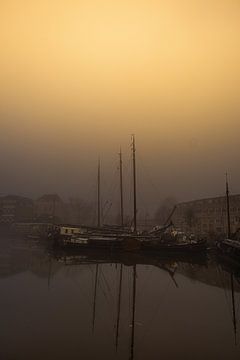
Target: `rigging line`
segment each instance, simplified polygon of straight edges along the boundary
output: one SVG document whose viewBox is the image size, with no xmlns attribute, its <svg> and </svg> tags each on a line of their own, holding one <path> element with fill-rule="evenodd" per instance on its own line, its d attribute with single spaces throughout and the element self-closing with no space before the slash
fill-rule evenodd
<svg viewBox="0 0 240 360">
<path fill-rule="evenodd" d="M 91 298 L 90 294 L 87 293 L 82 291 L 82 287 L 80 290 L 80 284 L 75 280 L 71 277 L 70 278 L 72 282 L 74 286 L 75 284 L 75 287 L 82 296 L 81 298 L 83 298 L 86 302 L 86 304 L 90 307 L 88 308 L 92 309 Z"/>
<path fill-rule="evenodd" d="M 128 311 L 129 311 L 128 314 L 129 319 L 130 319 L 131 309 L 131 296 L 130 281 L 130 270 L 128 267 L 128 273 L 127 271 L 128 279 L 128 306 L 129 304 Z"/>
<path fill-rule="evenodd" d="M 109 292 L 110 297 L 113 301 L 114 300 L 113 296 L 111 292 L 111 289 L 107 281 L 103 272 L 101 271 L 102 278 L 103 278 L 102 282 L 102 286 L 104 287 L 104 283 L 106 287 L 108 292 Z"/>
<path fill-rule="evenodd" d="M 110 197 L 109 195 L 109 200 L 106 200 L 102 213 L 103 213 L 103 220 L 104 222 L 107 217 L 108 216 L 114 202 L 115 204 L 116 200 L 116 195 L 117 183 L 115 182 L 111 195 Z M 108 203 L 108 208 L 107 206 Z"/>
<path fill-rule="evenodd" d="M 111 305 L 109 298 L 108 299 L 107 294 L 105 290 L 101 281 L 99 281 L 99 287 L 101 290 L 103 295 L 106 300 L 107 304 L 109 305 L 108 308 L 109 309 L 110 309 L 110 305 Z"/>
<path fill-rule="evenodd" d="M 139 205 L 139 213 L 143 212 L 142 213 L 142 217 L 146 220 L 146 216 L 149 217 L 150 212 L 149 205 L 147 205 L 146 199 L 145 201 L 143 195 L 142 197 L 142 193 L 140 190 L 138 193 L 138 198 L 140 199 L 139 204 L 142 206 L 140 207 Z M 141 186 L 140 183 L 138 188 L 141 189 Z"/>
<path fill-rule="evenodd" d="M 158 300 L 160 300 L 157 305 L 153 315 L 147 323 L 147 324 L 145 327 L 145 331 L 143 334 L 141 339 L 140 340 L 141 345 L 143 345 L 144 341 L 146 340 L 147 332 L 150 333 L 150 332 L 148 329 L 148 327 L 151 328 L 149 327 L 155 323 L 157 319 L 159 314 L 160 306 L 164 304 L 160 303 L 163 302 L 163 301 L 166 296 L 168 288 L 169 290 L 170 285 L 172 282 L 173 281 L 169 280 L 164 290 L 160 299 Z"/>
<path fill-rule="evenodd" d="M 109 285 L 105 275 L 102 269 L 101 268 L 101 273 L 106 285 L 109 292 L 111 293 L 111 289 L 110 285 Z"/>
<path fill-rule="evenodd" d="M 92 265 L 88 264 L 87 265 L 87 266 L 90 271 L 92 275 L 93 273 Z"/>
<path fill-rule="evenodd" d="M 118 296 L 117 313 L 116 330 L 116 339 L 115 341 L 116 351 L 118 347 L 119 338 L 119 334 L 120 316 L 121 300 L 122 282 L 123 266 L 121 263 L 120 267 L 119 282 L 119 292 Z"/>
<path fill-rule="evenodd" d="M 129 180 L 129 186 L 131 189 L 132 185 L 131 187 L 130 184 L 131 186 L 133 182 L 132 175 L 133 168 L 132 159 L 132 145 L 130 146 L 131 152 L 129 155 L 129 157 L 127 161 L 127 172 L 126 170 L 127 179 Z"/>
<path fill-rule="evenodd" d="M 92 276 L 91 275 L 92 288 L 94 285 L 93 272 L 92 266 L 89 264 L 87 264 L 88 268 L 88 271 L 89 269 Z"/>
<path fill-rule="evenodd" d="M 111 178 L 110 184 L 107 189 L 107 193 L 110 194 L 112 194 L 114 190 L 115 185 L 116 187 L 117 177 L 118 171 L 114 166 L 115 170 L 113 174 L 112 179 Z"/>
<path fill-rule="evenodd" d="M 109 310 L 110 312 L 111 317 L 109 316 L 105 317 L 103 313 L 103 311 L 98 311 L 98 318 L 99 316 L 102 320 L 106 321 L 106 317 L 109 323 L 109 327 L 108 325 L 105 329 L 106 332 L 106 328 L 109 333 L 110 336 L 114 338 L 112 330 L 109 329 L 111 329 L 114 322 L 114 318 L 112 313 L 111 315 L 111 308 L 110 306 L 107 306 L 107 310 Z M 94 297 L 95 301 L 93 303 L 93 315 L 92 319 L 93 331 L 94 329 L 95 322 L 96 316 L 96 306 L 97 290 L 95 294 L 95 289 L 94 290 Z M 105 296 L 104 292 L 105 292 L 102 287 L 102 283 L 97 281 L 97 286 L 101 289 L 104 296 Z M 96 281 L 95 283 L 95 287 L 96 289 Z M 100 300 L 102 299 L 98 299 L 98 303 Z M 100 275 L 99 277 L 98 281 L 100 279 Z"/>
<path fill-rule="evenodd" d="M 131 326 L 132 324 L 131 335 L 131 359 L 133 360 L 134 358 L 134 352 L 135 334 L 135 328 L 136 310 L 136 295 L 137 290 L 136 286 L 137 274 L 136 265 L 137 264 L 133 265 L 133 282 L 132 287 L 133 285 L 132 300 L 132 321 Z"/>
<path fill-rule="evenodd" d="M 140 199 L 140 203 L 142 203 L 142 207 L 145 211 L 145 213 L 149 213 L 149 208 L 147 204 L 142 195 L 141 191 L 139 191 L 138 194 L 138 198 Z M 139 184 L 138 188 L 141 189 L 141 185 Z"/>
<path fill-rule="evenodd" d="M 92 224 L 96 224 L 97 212 L 97 183 L 95 183 L 94 192 L 94 200 L 92 206 Z"/>
<path fill-rule="evenodd" d="M 103 208 L 102 209 L 102 215 L 103 221 L 105 220 L 108 215 L 110 210 L 111 210 L 113 202 L 112 204 L 112 201 L 107 200 L 105 203 Z"/>
<path fill-rule="evenodd" d="M 142 152 L 138 153 L 139 162 L 138 162 L 140 165 L 140 169 L 142 166 L 143 170 L 143 173 L 146 174 L 147 174 L 147 176 L 150 181 L 149 181 L 151 186 L 155 189 L 156 193 L 156 196 L 158 196 L 157 194 L 159 194 L 159 189 L 151 178 L 149 174 L 150 174 L 150 172 L 145 165 L 142 164 L 144 163 L 143 160 L 141 153 Z"/>
<path fill-rule="evenodd" d="M 122 303 L 126 304 L 127 305 L 123 307 L 124 311 L 121 314 L 122 323 L 121 330 L 122 335 L 123 339 L 127 334 L 129 340 L 129 330 L 130 326 L 123 326 L 123 324 L 130 324 L 131 312 L 131 296 L 130 279 L 131 275 L 129 267 L 122 264 L 123 266 L 123 271 L 122 284 L 123 282 L 127 285 L 124 286 L 124 290 L 126 290 L 122 295 Z M 129 347 L 130 345 L 130 340 L 129 342 Z"/>
<path fill-rule="evenodd" d="M 149 213 L 149 207 L 147 205 L 146 200 L 145 202 L 142 196 L 141 191 L 138 191 L 138 196 L 140 199 L 140 203 L 142 203 L 142 207 L 144 208 L 145 212 L 145 213 Z M 138 176 L 138 189 L 144 188 L 146 187 L 142 186 L 141 180 L 140 181 L 139 178 L 141 179 L 141 176 L 140 177 Z M 138 162 L 137 170 L 139 173 L 139 161 Z M 132 194 L 130 191 L 130 202 L 131 200 Z M 132 190 L 132 186 L 130 186 L 130 190 Z M 131 157 L 130 156 L 130 161 L 132 161 Z M 138 209 L 138 213 L 139 211 L 141 209 Z M 139 157 L 137 158 L 139 159 Z M 131 167 L 132 169 L 132 166 Z"/>
<path fill-rule="evenodd" d="M 239 318 L 240 308 L 240 303 L 239 292 L 237 291 L 235 291 L 235 296 L 238 295 L 238 297 L 237 302 L 235 298 L 236 307 L 236 323 L 238 324 L 240 319 L 237 318 Z M 236 280 L 238 283 L 238 280 L 236 276 L 234 275 L 235 282 Z"/>
<path fill-rule="evenodd" d="M 97 263 L 96 267 L 95 278 L 94 290 L 93 305 L 92 323 L 92 332 L 94 332 L 95 321 L 96 311 L 96 307 L 97 293 L 98 277 L 99 266 Z"/>
<path fill-rule="evenodd" d="M 103 323 L 107 326 L 104 326 L 104 332 L 107 333 L 108 333 L 108 337 L 113 339 L 114 342 L 114 334 L 112 330 L 113 326 L 113 324 L 114 320 L 108 316 L 106 316 L 107 314 L 103 312 L 104 310 L 105 309 L 101 308 L 102 311 L 98 311 L 97 315 L 98 321 L 98 322 Z"/>
<path fill-rule="evenodd" d="M 236 313 L 236 322 L 239 323 L 240 319 L 237 318 L 239 318 L 240 310 L 240 300 L 239 298 L 237 302 Z"/>
<path fill-rule="evenodd" d="M 105 217 L 106 219 L 106 214 L 107 214 L 109 210 L 109 206 L 111 208 L 112 203 L 107 200 L 106 200 L 102 208 L 101 207 L 102 218 L 102 222 L 104 222 Z M 107 207 L 108 205 L 108 209 Z"/>
<path fill-rule="evenodd" d="M 218 264 L 217 265 L 217 270 L 219 275 L 219 279 L 222 286 L 225 297 L 225 302 L 226 300 L 227 307 L 230 317 L 232 316 L 230 308 L 231 306 L 230 299 L 228 299 L 228 293 L 226 289 L 226 287 L 223 281 L 221 273 L 222 273 L 222 272 Z"/>
<path fill-rule="evenodd" d="M 235 345 L 236 343 L 237 328 L 236 317 L 235 302 L 234 285 L 234 277 L 232 271 L 230 275 L 231 277 L 231 291 L 232 307 L 232 318 L 234 330 L 235 340 Z"/>
<path fill-rule="evenodd" d="M 110 187 L 109 188 L 107 193 L 112 194 L 114 192 L 115 192 L 116 183 L 117 181 L 118 169 L 115 169 L 114 174 L 112 178 Z"/>
<path fill-rule="evenodd" d="M 127 164 L 126 166 L 124 161 L 123 165 L 123 169 L 124 175 L 123 177 L 124 181 L 128 183 L 128 187 L 130 187 L 130 183 L 132 183 L 131 172 L 132 174 L 132 160 L 131 156 L 128 160 Z"/>
<path fill-rule="evenodd" d="M 108 296 L 107 293 L 108 292 L 114 303 L 114 300 L 109 290 L 108 289 L 106 293 L 104 286 L 104 283 L 103 278 L 102 280 L 99 276 L 100 285 L 101 289 L 106 300 L 109 305 L 109 309 L 110 309 L 111 301 Z M 107 281 L 105 285 L 106 286 L 108 287 L 107 283 Z M 102 275 L 103 275 L 103 273 L 99 274 Z"/>
<path fill-rule="evenodd" d="M 113 321 L 113 317 L 111 313 L 111 304 L 106 294 L 105 290 L 103 286 L 103 282 L 101 278 L 101 268 L 99 265 L 100 270 L 99 271 L 98 281 L 97 285 L 99 289 L 100 287 L 101 293 L 102 291 L 103 296 L 106 300 L 107 304 L 108 304 L 107 309 L 108 310 L 110 311 L 110 315 L 111 315 Z M 101 318 L 105 319 L 105 316 L 104 318 L 102 312 L 99 312 L 98 316 L 103 317 Z M 111 325 L 111 320 L 109 316 L 108 318 L 110 322 Z M 112 335 L 112 332 L 111 333 Z"/>
<path fill-rule="evenodd" d="M 105 212 L 102 216 L 102 220 L 104 224 L 105 223 L 107 222 L 106 219 L 109 214 L 110 211 L 112 207 L 112 203 L 110 203 L 107 210 Z"/>
</svg>

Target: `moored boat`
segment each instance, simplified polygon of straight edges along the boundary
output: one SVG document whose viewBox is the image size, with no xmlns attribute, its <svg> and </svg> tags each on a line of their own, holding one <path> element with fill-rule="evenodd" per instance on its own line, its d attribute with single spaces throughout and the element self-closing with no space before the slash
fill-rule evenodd
<svg viewBox="0 0 240 360">
<path fill-rule="evenodd" d="M 227 257 L 230 257 L 239 262 L 240 262 L 240 229 L 239 229 L 233 234 L 232 235 L 231 229 L 230 214 L 229 193 L 228 178 L 226 173 L 226 195 L 227 217 L 227 236 L 225 239 L 221 239 L 216 242 L 216 247 L 220 254 Z"/>
<path fill-rule="evenodd" d="M 221 240 L 217 241 L 216 246 L 218 250 L 222 255 L 229 256 L 240 262 L 240 242 L 239 240 L 229 239 L 228 238 Z"/>
<path fill-rule="evenodd" d="M 184 252 L 195 253 L 206 252 L 207 248 L 205 240 L 193 241 L 194 242 L 173 243 L 161 243 L 160 241 L 156 240 L 152 240 L 148 241 L 143 241 L 142 244 L 142 249 L 145 250 L 157 251 L 168 252 Z"/>
<path fill-rule="evenodd" d="M 98 172 L 97 177 L 98 181 L 97 194 L 98 203 L 97 210 L 97 227 L 93 228 L 75 227 L 64 226 L 60 227 L 56 242 L 60 247 L 82 249 L 89 248 L 114 250 L 127 251 L 149 251 L 176 252 L 201 252 L 206 250 L 206 242 L 197 240 L 192 236 L 187 237 L 184 233 L 177 231 L 168 231 L 172 227 L 171 216 L 175 210 L 175 206 L 167 222 L 163 227 L 157 227 L 149 232 L 138 232 L 137 227 L 137 192 L 136 169 L 136 155 L 135 138 L 132 134 L 132 155 L 133 177 L 133 229 L 124 227 L 123 205 L 122 156 L 120 151 L 120 186 L 121 220 L 121 226 L 101 226 L 100 190 L 101 177 L 100 176 L 100 161 L 98 165 Z"/>
<path fill-rule="evenodd" d="M 176 231 L 174 231 L 162 233 L 162 235 L 153 237 L 149 239 L 144 239 L 141 243 L 142 250 L 149 251 L 176 252 L 197 253 L 206 252 L 207 248 L 206 240 L 196 238 L 194 235 L 188 235 L 182 232 Z"/>
</svg>

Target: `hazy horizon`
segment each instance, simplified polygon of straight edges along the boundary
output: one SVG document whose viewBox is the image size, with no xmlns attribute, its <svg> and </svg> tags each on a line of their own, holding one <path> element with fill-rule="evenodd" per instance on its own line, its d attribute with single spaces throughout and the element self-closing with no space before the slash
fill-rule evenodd
<svg viewBox="0 0 240 360">
<path fill-rule="evenodd" d="M 74 0 L 44 1 L 10 0 L 0 3 L 0 32 L 1 46 L 0 69 L 0 116 L 1 122 L 0 145 L 1 178 L 0 195 L 12 193 L 33 197 L 37 197 L 45 193 L 57 193 L 66 199 L 72 195 L 91 200 L 96 182 L 97 161 L 100 156 L 102 164 L 103 198 L 107 198 L 111 187 L 117 186 L 118 149 L 122 146 L 125 168 L 125 197 L 130 198 L 130 134 L 136 135 L 139 204 L 144 203 L 151 210 L 156 208 L 162 200 L 171 195 L 180 201 L 224 195 L 225 172 L 228 171 L 231 193 L 239 193 L 240 172 L 238 157 L 240 125 L 240 65 L 239 35 L 240 31 L 240 2 L 232 0 L 184 1 L 180 4 L 177 0 L 163 1 L 124 1 L 117 3 L 105 0 L 78 1 Z"/>
</svg>

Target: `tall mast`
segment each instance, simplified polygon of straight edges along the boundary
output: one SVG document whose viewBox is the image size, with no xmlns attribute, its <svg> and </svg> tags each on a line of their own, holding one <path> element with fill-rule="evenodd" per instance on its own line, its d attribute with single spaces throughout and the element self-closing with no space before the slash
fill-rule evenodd
<svg viewBox="0 0 240 360">
<path fill-rule="evenodd" d="M 134 201 L 133 205 L 134 217 L 134 232 L 138 231 L 137 230 L 137 208 L 136 191 L 136 152 L 135 141 L 135 137 L 136 136 L 132 135 L 132 151 L 133 169 L 133 193 Z"/>
<path fill-rule="evenodd" d="M 100 167 L 100 158 L 98 161 L 98 173 L 97 177 L 98 181 L 97 190 L 97 203 L 98 201 L 97 208 L 97 214 L 98 218 L 97 225 L 99 228 L 101 225 L 101 205 L 100 196 L 101 184 Z"/>
<path fill-rule="evenodd" d="M 122 163 L 122 156 L 121 147 L 120 149 L 119 158 L 120 164 L 119 162 L 120 166 L 120 201 L 121 217 L 121 225 L 123 228 L 124 224 L 124 218 L 123 201 L 123 180 Z"/>
<path fill-rule="evenodd" d="M 228 176 L 226 172 L 226 194 L 227 210 L 227 236 L 230 240 L 231 234 L 230 218 L 230 214 L 229 197 L 229 191 L 228 180 Z"/>
<path fill-rule="evenodd" d="M 98 278 L 99 264 L 96 264 L 95 280 L 94 291 L 93 306 L 93 310 L 92 327 L 92 332 L 94 332 L 95 321 L 96 311 L 96 306 L 97 290 Z"/>
<path fill-rule="evenodd" d="M 51 258 L 50 256 L 49 263 L 48 278 L 48 291 L 50 288 L 50 283 L 51 277 L 52 263 Z"/>
<path fill-rule="evenodd" d="M 130 360 L 133 360 L 134 358 L 134 345 L 135 327 L 135 314 L 136 296 L 136 265 L 137 264 L 133 265 L 133 295 L 132 310 L 132 314 L 131 335 L 131 353 Z"/>
<path fill-rule="evenodd" d="M 53 201 L 52 214 L 52 224 L 55 224 L 55 217 L 56 203 L 56 196 L 54 193 L 53 197 Z"/>
<path fill-rule="evenodd" d="M 234 285 L 234 281 L 233 274 L 231 271 L 231 290 L 232 304 L 232 308 L 233 324 L 234 328 L 235 344 L 236 344 L 237 325 L 236 320 L 236 309 L 235 302 Z"/>
<path fill-rule="evenodd" d="M 117 317 L 116 334 L 116 339 L 115 343 L 116 347 L 116 352 L 118 347 L 119 333 L 120 316 L 121 300 L 121 296 L 122 284 L 122 280 L 123 266 L 121 263 L 120 270 L 119 287 L 118 300 L 117 313 Z"/>
</svg>

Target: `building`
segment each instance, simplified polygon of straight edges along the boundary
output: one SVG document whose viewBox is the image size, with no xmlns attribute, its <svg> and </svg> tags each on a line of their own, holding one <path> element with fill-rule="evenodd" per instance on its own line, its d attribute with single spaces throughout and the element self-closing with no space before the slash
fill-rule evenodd
<svg viewBox="0 0 240 360">
<path fill-rule="evenodd" d="M 34 208 L 34 205 L 32 200 L 24 197 L 13 195 L 6 195 L 8 196 L 0 197 L 0 226 L 10 226 L 15 222 L 25 222 L 32 221 Z"/>
<path fill-rule="evenodd" d="M 64 203 L 60 197 L 56 194 L 45 194 L 35 201 L 35 210 L 34 208 L 35 221 L 41 222 L 60 223 L 64 222 L 65 220 L 65 207 Z"/>
<path fill-rule="evenodd" d="M 226 236 L 227 232 L 227 212 L 226 197 L 218 197 L 214 198 L 210 198 L 180 203 L 177 205 L 175 213 L 173 215 L 172 220 L 175 226 L 183 231 L 189 232 L 193 232 L 197 234 L 216 237 L 221 236 Z M 231 232 L 233 233 L 240 228 L 240 195 L 229 195 L 230 208 Z"/>
</svg>

